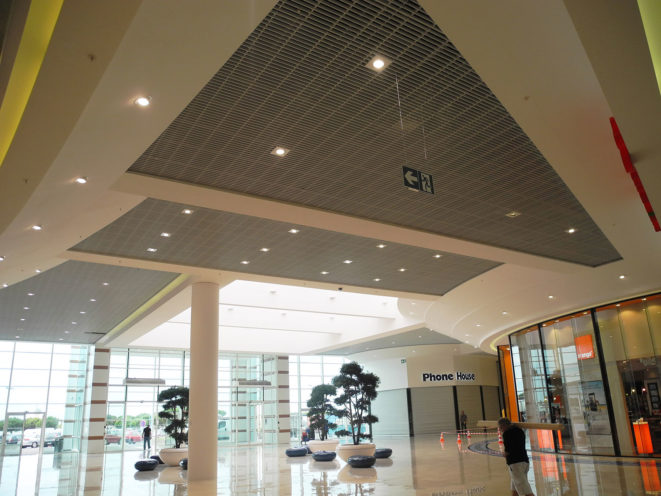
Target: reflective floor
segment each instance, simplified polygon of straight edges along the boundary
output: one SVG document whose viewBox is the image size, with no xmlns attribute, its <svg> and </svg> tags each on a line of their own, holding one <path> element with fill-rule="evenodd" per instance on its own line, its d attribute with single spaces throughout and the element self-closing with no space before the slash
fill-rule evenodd
<svg viewBox="0 0 661 496">
<path fill-rule="evenodd" d="M 217 484 L 187 485 L 186 472 L 177 467 L 161 467 L 154 472 L 136 472 L 132 465 L 143 456 L 141 452 L 109 453 L 102 455 L 44 455 L 39 472 L 38 456 L 27 456 L 15 457 L 4 457 L 0 480 L 0 495 L 178 495 L 205 496 L 214 494 L 229 495 L 289 495 L 340 496 L 373 494 L 378 496 L 395 495 L 455 496 L 464 495 L 509 495 L 509 481 L 504 459 L 499 456 L 497 441 L 475 442 L 469 446 L 465 439 L 460 449 L 454 441 L 440 444 L 435 436 L 421 436 L 414 438 L 380 438 L 375 440 L 378 447 L 393 448 L 392 458 L 378 461 L 372 469 L 351 469 L 343 461 L 315 462 L 311 457 L 287 458 L 284 454 L 285 446 L 220 448 Z M 614 458 L 542 454 L 533 454 L 529 478 L 536 495 L 628 495 L 661 494 L 659 467 L 655 460 L 619 459 Z"/>
</svg>

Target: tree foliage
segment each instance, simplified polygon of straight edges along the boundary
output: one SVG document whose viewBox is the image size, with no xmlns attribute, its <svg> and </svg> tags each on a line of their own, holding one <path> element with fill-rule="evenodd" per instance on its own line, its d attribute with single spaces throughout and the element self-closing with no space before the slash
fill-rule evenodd
<svg viewBox="0 0 661 496">
<path fill-rule="evenodd" d="M 359 444 L 361 439 L 372 439 L 371 424 L 378 422 L 378 418 L 371 414 L 371 403 L 377 396 L 377 388 L 381 381 L 375 374 L 364 371 L 362 366 L 355 362 L 343 364 L 338 375 L 333 378 L 332 383 L 337 389 L 341 389 L 342 393 L 335 398 L 334 403 L 345 408 L 338 411 L 340 417 L 347 419 L 350 430 L 345 429 L 336 431 L 337 436 L 352 436 L 353 444 Z M 370 433 L 362 433 L 363 424 L 368 424 L 370 428 Z"/>
<path fill-rule="evenodd" d="M 188 387 L 174 387 L 161 391 L 158 396 L 158 402 L 163 404 L 162 411 L 157 414 L 161 418 L 168 421 L 168 425 L 163 430 L 174 440 L 176 448 L 180 448 L 182 443 L 187 443 L 188 439 L 189 392 Z"/>
<path fill-rule="evenodd" d="M 309 410 L 307 415 L 310 421 L 310 427 L 319 433 L 319 439 L 323 441 L 327 438 L 329 429 L 334 429 L 338 425 L 330 422 L 328 417 L 333 415 L 338 416 L 338 411 L 331 402 L 330 397 L 335 396 L 337 390 L 335 386 L 327 384 L 322 384 L 314 387 L 311 392 L 310 399 L 306 402 Z"/>
</svg>

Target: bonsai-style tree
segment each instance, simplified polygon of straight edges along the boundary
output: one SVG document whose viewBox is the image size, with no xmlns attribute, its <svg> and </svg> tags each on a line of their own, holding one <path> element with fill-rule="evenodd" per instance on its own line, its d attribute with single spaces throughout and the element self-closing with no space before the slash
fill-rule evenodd
<svg viewBox="0 0 661 496">
<path fill-rule="evenodd" d="M 327 384 L 322 384 L 314 387 L 311 392 L 310 399 L 306 402 L 309 410 L 307 415 L 310 421 L 310 427 L 319 433 L 319 439 L 323 441 L 327 439 L 329 429 L 337 428 L 337 424 L 329 422 L 328 417 L 332 415 L 338 416 L 338 411 L 333 405 L 329 398 L 335 395 L 337 390 L 335 386 Z"/>
<path fill-rule="evenodd" d="M 353 444 L 359 444 L 361 439 L 372 439 L 371 425 L 379 421 L 377 417 L 371 414 L 371 403 L 377 396 L 377 388 L 381 380 L 373 373 L 364 372 L 362 366 L 355 362 L 351 362 L 342 365 L 339 375 L 335 376 L 332 381 L 333 386 L 342 390 L 342 394 L 336 397 L 334 401 L 338 405 L 343 405 L 344 409 L 338 411 L 340 417 L 347 419 L 351 430 L 342 429 L 335 432 L 336 436 L 352 436 Z M 368 424 L 370 432 L 366 433 L 361 432 L 363 424 Z"/>
<path fill-rule="evenodd" d="M 188 430 L 187 432 L 189 409 L 189 389 L 186 387 L 172 387 L 162 391 L 158 394 L 158 402 L 163 404 L 163 410 L 157 414 L 161 418 L 169 421 L 168 425 L 163 430 L 174 440 L 176 448 L 180 448 L 182 443 L 186 443 L 188 439 Z"/>
</svg>

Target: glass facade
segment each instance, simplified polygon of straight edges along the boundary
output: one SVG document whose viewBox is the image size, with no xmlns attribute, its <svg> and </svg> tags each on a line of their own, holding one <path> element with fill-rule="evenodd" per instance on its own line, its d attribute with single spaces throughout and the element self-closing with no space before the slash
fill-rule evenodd
<svg viewBox="0 0 661 496">
<path fill-rule="evenodd" d="M 106 450 L 142 450 L 141 431 L 148 422 L 152 428 L 152 448 L 156 450 L 174 445 L 172 439 L 164 433 L 162 422 L 158 415 L 160 408 L 157 399 L 159 392 L 174 386 L 189 386 L 189 353 L 185 351 L 131 349 L 111 349 L 109 374 L 108 403 L 106 419 Z M 222 444 L 277 443 L 277 404 L 276 399 L 277 375 L 275 355 L 220 354 L 218 364 L 218 442 Z M 166 384 L 125 384 L 125 379 L 162 379 Z M 270 381 L 271 385 L 255 386 L 241 382 L 248 380 Z"/>
<path fill-rule="evenodd" d="M 578 312 L 524 329 L 510 335 L 510 345 L 499 348 L 504 395 L 517 401 L 507 401 L 510 416 L 528 422 L 550 422 L 564 424 L 564 429 L 560 433 L 540 430 L 531 439 L 532 449 L 577 453 L 632 456 L 661 454 L 661 293 Z"/>
</svg>

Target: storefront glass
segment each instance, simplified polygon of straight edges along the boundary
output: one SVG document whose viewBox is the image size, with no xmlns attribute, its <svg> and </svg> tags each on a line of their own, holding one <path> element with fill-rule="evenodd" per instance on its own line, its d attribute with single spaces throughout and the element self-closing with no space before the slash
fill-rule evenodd
<svg viewBox="0 0 661 496">
<path fill-rule="evenodd" d="M 661 455 L 661 295 L 653 295 L 645 298 L 639 298 L 603 307 L 596 309 L 596 317 L 600 330 L 618 440 L 622 455 Z"/>
</svg>

